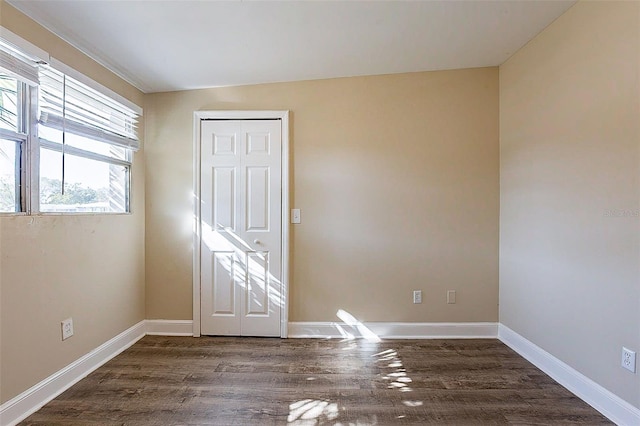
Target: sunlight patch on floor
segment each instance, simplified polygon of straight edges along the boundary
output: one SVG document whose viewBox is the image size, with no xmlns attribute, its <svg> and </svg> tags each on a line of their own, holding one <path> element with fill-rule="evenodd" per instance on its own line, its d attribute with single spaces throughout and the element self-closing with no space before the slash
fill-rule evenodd
<svg viewBox="0 0 640 426">
<path fill-rule="evenodd" d="M 290 404 L 289 409 L 289 414 L 287 420 L 288 424 L 299 425 L 314 425 L 322 422 L 335 420 L 339 415 L 338 405 L 329 401 L 320 400 L 304 399 Z"/>
</svg>

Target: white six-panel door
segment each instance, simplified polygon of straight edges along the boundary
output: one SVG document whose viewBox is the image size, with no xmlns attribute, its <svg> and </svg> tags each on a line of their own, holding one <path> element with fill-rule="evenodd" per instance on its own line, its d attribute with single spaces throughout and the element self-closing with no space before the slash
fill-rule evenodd
<svg viewBox="0 0 640 426">
<path fill-rule="evenodd" d="M 281 263 L 281 120 L 202 120 L 201 125 L 201 215 L 202 236 L 200 250 L 201 284 L 201 333 L 208 335 L 280 336 L 282 306 Z"/>
</svg>

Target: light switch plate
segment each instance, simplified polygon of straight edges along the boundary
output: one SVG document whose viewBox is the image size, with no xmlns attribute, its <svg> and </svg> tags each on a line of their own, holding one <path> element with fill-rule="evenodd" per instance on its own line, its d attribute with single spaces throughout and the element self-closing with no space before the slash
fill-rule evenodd
<svg viewBox="0 0 640 426">
<path fill-rule="evenodd" d="M 291 212 L 291 223 L 294 224 L 300 224 L 301 222 L 301 213 L 300 209 L 292 209 Z"/>
</svg>

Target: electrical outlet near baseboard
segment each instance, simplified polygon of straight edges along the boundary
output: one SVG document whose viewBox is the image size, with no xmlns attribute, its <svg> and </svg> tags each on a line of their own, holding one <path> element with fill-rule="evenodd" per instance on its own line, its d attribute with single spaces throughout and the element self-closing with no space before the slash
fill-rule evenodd
<svg viewBox="0 0 640 426">
<path fill-rule="evenodd" d="M 422 302 L 422 291 L 420 290 L 414 290 L 413 293 L 413 303 L 416 304 L 421 304 Z"/>
<path fill-rule="evenodd" d="M 67 318 L 69 319 L 66 319 L 61 322 L 62 338 L 63 341 L 69 338 L 74 335 L 73 326 L 73 322 L 72 318 Z"/>
<path fill-rule="evenodd" d="M 454 290 L 450 290 L 448 291 L 447 292 L 447 304 L 455 304 L 456 302 L 456 291 Z"/>
<path fill-rule="evenodd" d="M 622 349 L 622 359 L 621 363 L 622 367 L 634 373 L 636 372 L 636 353 L 633 351 L 624 347 Z"/>
</svg>

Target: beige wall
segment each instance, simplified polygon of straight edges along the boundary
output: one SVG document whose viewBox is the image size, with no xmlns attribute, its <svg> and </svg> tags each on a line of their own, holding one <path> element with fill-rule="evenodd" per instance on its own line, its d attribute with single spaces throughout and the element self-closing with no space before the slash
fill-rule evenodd
<svg viewBox="0 0 640 426">
<path fill-rule="evenodd" d="M 0 216 L 0 381 L 0 403 L 8 400 L 97 347 L 144 318 L 144 167 L 143 152 L 138 152 L 134 160 L 134 215 L 30 216 Z M 143 103 L 143 94 L 51 34 L 0 0 L 0 24 L 111 89 L 139 104 Z M 65 342 L 61 341 L 60 321 L 73 316 L 75 335 Z"/>
<path fill-rule="evenodd" d="M 634 405 L 640 408 L 640 377 L 620 368 L 622 345 L 640 351 L 640 165 L 640 92 L 639 79 L 640 43 L 640 2 L 580 2 L 500 67 L 501 204 L 500 221 L 500 321 L 555 356 Z M 626 217 L 607 217 L 607 211 L 627 211 Z"/>
<path fill-rule="evenodd" d="M 369 321 L 497 321 L 498 183 L 498 76 L 496 68 L 489 68 L 337 79 L 163 93 L 147 96 L 146 197 L 147 318 L 192 319 L 192 234 L 193 112 L 197 110 L 291 109 L 292 206 L 302 210 L 302 224 L 292 226 L 290 321 L 335 321 L 338 308 L 349 311 L 359 319 Z M 411 303 L 411 290 L 423 289 L 423 304 L 415 305 Z M 446 305 L 447 289 L 457 290 L 458 304 Z"/>
<path fill-rule="evenodd" d="M 135 155 L 133 215 L 0 217 L 0 404 L 141 320 L 146 318 L 191 319 L 192 191 L 192 112 L 199 109 L 291 109 L 292 206 L 302 209 L 302 224 L 292 227 L 291 321 L 333 321 L 341 308 L 366 321 L 498 321 L 498 237 L 500 233 L 500 321 L 634 405 L 640 408 L 640 377 L 619 368 L 621 345 L 640 351 L 640 220 L 636 213 L 640 207 L 640 3 L 580 2 L 499 68 L 489 68 L 261 85 L 145 95 L 0 0 L 0 24 L 49 52 L 53 56 L 145 108 L 147 141 L 145 151 Z M 60 342 L 60 319 L 74 317 L 75 337 Z M 458 291 L 458 304 L 446 305 L 444 293 L 450 288 Z M 410 303 L 412 289 L 423 289 L 423 305 Z M 500 221 L 498 217 L 498 170 L 500 174 Z M 610 212 L 632 212 L 625 217 L 610 217 Z M 500 162 L 498 166 L 498 132 L 500 136 Z"/>
<path fill-rule="evenodd" d="M 636 213 L 640 207 L 640 3 L 580 2 L 499 68 L 491 68 L 351 78 L 165 93 L 146 96 L 0 0 L 0 24 L 137 104 L 145 103 L 147 146 L 135 157 L 133 215 L 0 217 L 0 402 L 6 401 L 142 319 L 147 318 L 192 319 L 192 131 L 194 110 L 291 109 L 291 206 L 302 209 L 302 224 L 292 227 L 290 317 L 291 321 L 333 321 L 341 308 L 366 321 L 498 321 L 498 234 L 500 238 L 500 321 L 634 405 L 640 408 L 640 377 L 619 368 L 622 344 L 640 352 L 640 220 Z M 77 334 L 65 343 L 60 341 L 59 320 L 73 316 Z M 423 289 L 423 305 L 411 304 L 411 290 Z M 446 305 L 445 291 L 458 290 L 458 304 Z M 632 212 L 625 217 L 610 217 L 610 212 Z M 500 137 L 500 166 L 498 162 L 498 133 Z"/>
</svg>

